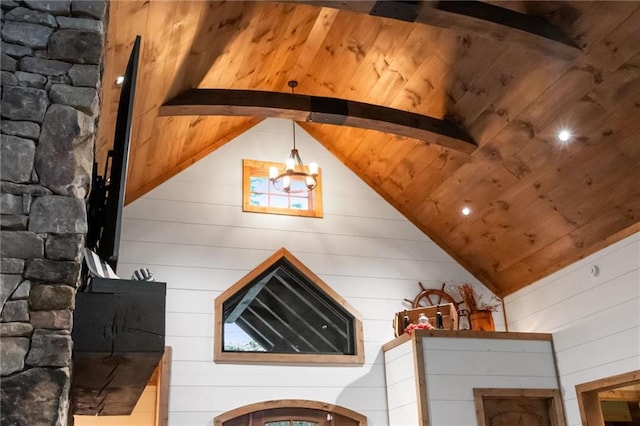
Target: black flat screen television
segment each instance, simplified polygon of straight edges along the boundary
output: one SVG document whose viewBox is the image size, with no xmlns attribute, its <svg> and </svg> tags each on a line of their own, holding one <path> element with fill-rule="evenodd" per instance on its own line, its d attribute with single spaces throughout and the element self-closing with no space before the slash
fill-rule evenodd
<svg viewBox="0 0 640 426">
<path fill-rule="evenodd" d="M 132 50 L 124 76 L 117 113 L 114 136 L 113 146 L 107 155 L 103 175 L 98 174 L 98 165 L 94 161 L 92 184 L 92 189 L 87 203 L 88 213 L 88 229 L 86 246 L 94 251 L 115 270 L 118 262 L 123 210 L 125 199 L 128 162 L 132 125 L 132 121 L 137 73 L 140 51 L 141 37 L 137 36 L 134 42 Z"/>
</svg>

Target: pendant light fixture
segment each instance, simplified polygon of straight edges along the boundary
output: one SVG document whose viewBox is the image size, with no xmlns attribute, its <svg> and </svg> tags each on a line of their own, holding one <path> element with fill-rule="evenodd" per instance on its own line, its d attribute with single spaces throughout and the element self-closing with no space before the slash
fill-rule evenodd
<svg viewBox="0 0 640 426">
<path fill-rule="evenodd" d="M 280 172 L 277 167 L 270 167 L 269 174 L 269 178 L 276 189 L 284 192 L 291 193 L 309 191 L 313 190 L 318 185 L 318 164 L 312 161 L 307 168 L 303 163 L 296 147 L 295 122 L 292 119 L 293 147 L 286 161 L 285 171 Z M 294 80 L 288 82 L 288 86 L 291 87 L 292 95 L 299 82 Z"/>
</svg>

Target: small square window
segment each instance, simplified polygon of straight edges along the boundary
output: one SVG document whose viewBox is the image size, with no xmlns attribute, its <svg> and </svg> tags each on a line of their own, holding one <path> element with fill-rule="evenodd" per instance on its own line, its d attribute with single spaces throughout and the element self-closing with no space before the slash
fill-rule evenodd
<svg viewBox="0 0 640 426">
<path fill-rule="evenodd" d="M 243 164 L 243 211 L 311 217 L 323 217 L 322 200 L 321 170 L 318 171 L 318 184 L 316 188 L 307 192 L 304 182 L 292 181 L 292 190 L 302 189 L 302 192 L 292 192 L 288 193 L 278 190 L 268 178 L 270 167 L 274 166 L 281 170 L 286 166 L 282 163 L 268 162 L 244 159 Z"/>
</svg>

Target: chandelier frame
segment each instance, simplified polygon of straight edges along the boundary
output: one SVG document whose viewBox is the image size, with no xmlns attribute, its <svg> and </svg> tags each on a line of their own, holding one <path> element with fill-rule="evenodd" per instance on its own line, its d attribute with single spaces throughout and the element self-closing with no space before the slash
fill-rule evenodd
<svg viewBox="0 0 640 426">
<path fill-rule="evenodd" d="M 316 163 L 310 163 L 309 167 L 305 166 L 296 147 L 295 123 L 292 119 L 292 131 L 293 147 L 286 162 L 285 170 L 279 173 L 275 167 L 270 168 L 269 179 L 277 190 L 286 193 L 298 193 L 307 191 L 311 191 L 317 187 L 318 183 L 318 167 Z M 306 188 L 292 189 L 291 184 L 294 179 L 304 180 Z M 298 84 L 296 80 L 292 80 L 287 83 L 293 93 Z"/>
</svg>

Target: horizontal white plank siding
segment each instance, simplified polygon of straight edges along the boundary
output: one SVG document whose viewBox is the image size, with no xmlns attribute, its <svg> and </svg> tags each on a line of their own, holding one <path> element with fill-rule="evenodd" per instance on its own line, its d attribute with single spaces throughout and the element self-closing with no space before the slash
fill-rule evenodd
<svg viewBox="0 0 640 426">
<path fill-rule="evenodd" d="M 217 412 L 226 411 L 228 405 L 236 407 L 246 405 L 248 401 L 254 402 L 284 399 L 301 399 L 323 401 L 328 401 L 351 409 L 355 411 L 378 417 L 382 414 L 386 419 L 386 400 L 384 386 L 378 388 L 360 387 L 356 384 L 351 384 L 347 389 L 339 381 L 330 387 L 315 386 L 304 379 L 304 374 L 299 373 L 300 382 L 296 386 L 286 387 L 271 383 L 262 384 L 272 378 L 255 375 L 251 377 L 243 383 L 235 386 L 171 386 L 170 412 L 188 412 L 202 410 L 204 406 Z M 239 383 L 245 378 L 239 378 Z"/>
<path fill-rule="evenodd" d="M 174 348 L 169 424 L 179 426 L 211 425 L 215 416 L 237 407 L 273 399 L 308 399 L 340 405 L 367 416 L 369 426 L 388 426 L 386 385 L 381 347 L 393 337 L 393 314 L 406 308 L 405 298 L 413 299 L 419 291 L 418 281 L 431 288 L 440 288 L 443 283 L 477 282 L 472 276 L 308 135 L 298 129 L 297 144 L 304 161 L 318 161 L 322 171 L 324 217 L 319 219 L 242 212 L 242 158 L 283 162 L 291 148 L 291 128 L 288 120 L 266 120 L 126 207 L 118 274 L 128 278 L 136 268 L 146 267 L 167 284 L 166 343 Z M 361 366 L 261 366 L 218 364 L 213 362 L 214 322 L 214 299 L 281 247 L 288 250 L 358 310 L 363 320 L 366 362 Z"/>
<path fill-rule="evenodd" d="M 164 221 L 155 221 L 139 219 L 129 219 L 124 229 L 131 241 L 142 240 L 146 242 L 180 244 L 198 246 L 213 246 L 227 248 L 241 247 L 265 250 L 269 248 L 274 250 L 280 247 L 285 238 L 281 230 L 272 229 L 268 230 L 245 227 L 234 227 L 233 232 L 229 232 L 229 226 L 214 226 Z M 451 258 L 440 249 L 432 242 L 421 240 L 400 240 L 396 238 L 380 238 L 379 244 L 371 244 L 372 237 L 329 233 L 323 249 L 328 250 L 332 253 L 342 255 L 366 257 L 381 257 L 406 260 L 441 262 L 451 263 Z M 286 239 L 291 249 L 300 252 L 309 251 L 308 242 L 309 232 L 299 231 L 287 231 Z M 248 241 L 256 243 L 256 247 L 245 247 Z M 262 241 L 253 241 L 257 231 Z M 149 231 L 155 232 L 148 239 Z"/>
<path fill-rule="evenodd" d="M 575 390 L 575 385 L 640 369 L 640 234 L 634 234 L 506 298 L 505 302 L 510 331 L 533 331 L 553 333 L 564 401 L 569 426 L 577 426 L 581 424 Z M 590 268 L 595 265 L 600 269 L 597 276 L 591 276 Z"/>
<path fill-rule="evenodd" d="M 426 337 L 421 340 L 424 353 L 430 424 L 441 426 L 467 426 L 476 424 L 476 418 L 473 388 L 537 388 L 558 389 L 551 342 L 547 341 L 530 340 L 483 339 L 440 337 Z"/>
<path fill-rule="evenodd" d="M 389 424 L 394 426 L 411 425 L 418 425 L 419 421 L 417 399 L 417 393 L 415 371 L 415 357 L 413 351 L 413 341 L 408 341 L 389 350 L 384 353 L 388 408 L 389 414 Z"/>
</svg>

